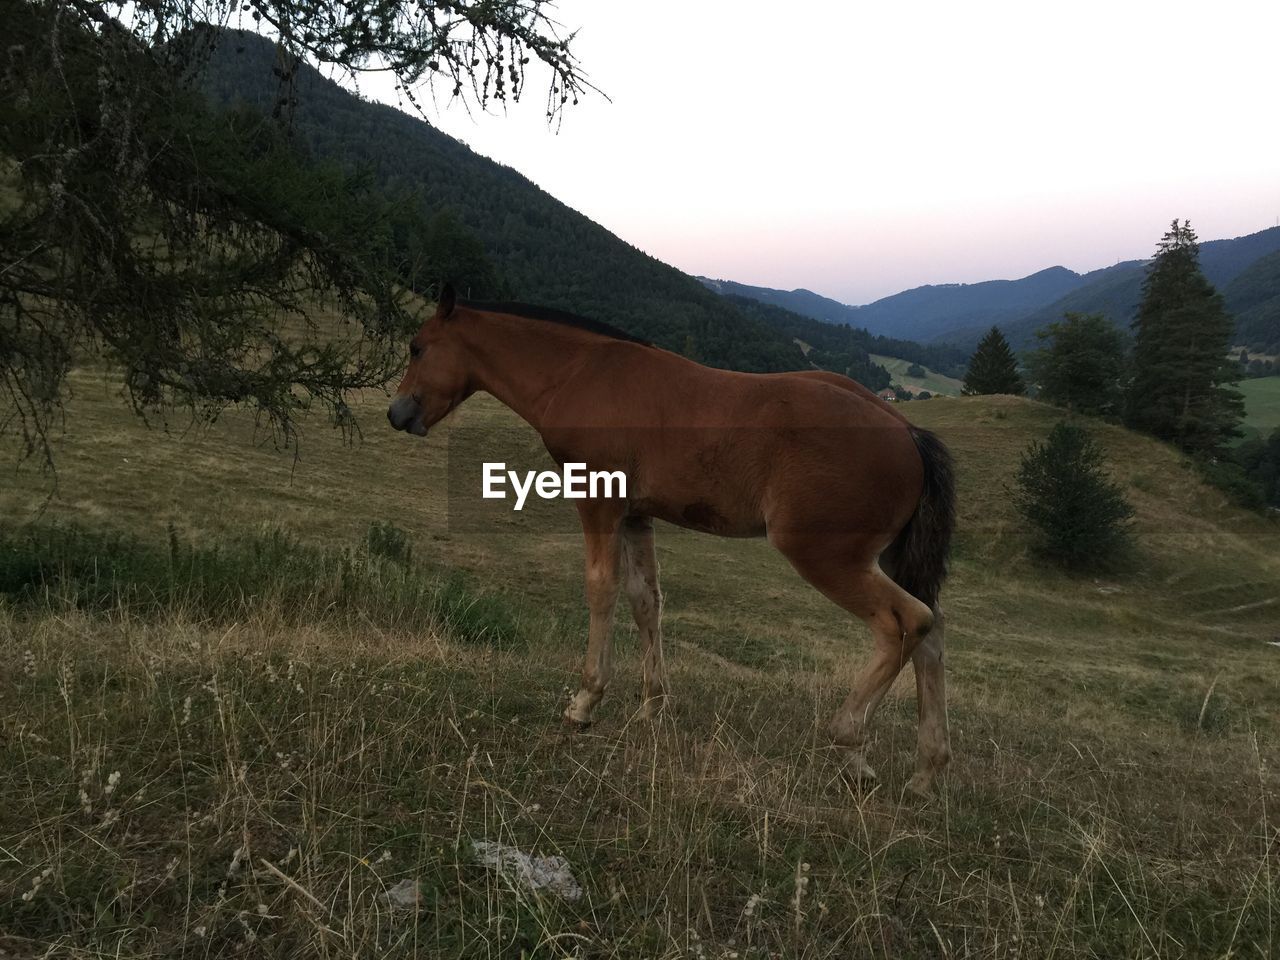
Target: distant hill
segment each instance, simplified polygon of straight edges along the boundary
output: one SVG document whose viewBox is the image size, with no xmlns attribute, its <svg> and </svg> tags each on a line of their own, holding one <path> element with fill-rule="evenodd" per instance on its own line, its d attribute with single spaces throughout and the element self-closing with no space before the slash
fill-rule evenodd
<svg viewBox="0 0 1280 960">
<path fill-rule="evenodd" d="M 1032 344 L 1035 330 L 1070 309 L 1101 311 L 1122 326 L 1128 323 L 1138 298 L 1146 261 L 1133 261 L 1081 275 L 1058 265 L 1020 279 L 919 287 L 855 308 L 807 290 L 784 291 L 688 276 L 630 245 L 546 193 L 515 170 L 486 159 L 424 121 L 357 96 L 305 66 L 295 83 L 292 123 L 298 139 L 314 157 L 365 170 L 381 188 L 430 215 L 448 211 L 479 240 L 494 266 L 503 297 L 539 302 L 595 317 L 711 365 L 761 371 L 807 368 L 813 364 L 788 333 L 796 321 L 760 315 L 716 293 L 767 304 L 806 318 L 856 327 L 895 341 L 894 349 L 874 348 L 868 352 L 905 358 L 952 376 L 979 335 L 993 323 L 1001 324 L 1017 348 Z M 1247 236 L 1202 244 L 1202 261 L 1209 277 L 1227 296 L 1228 308 L 1241 317 L 1241 342 L 1280 343 L 1280 264 L 1259 262 L 1280 250 L 1280 227 Z M 279 93 L 273 44 L 252 32 L 226 31 L 201 81 L 217 102 L 270 109 Z M 930 354 L 917 340 L 950 344 Z"/>
<path fill-rule="evenodd" d="M 807 359 L 816 366 L 843 373 L 875 389 L 886 387 L 892 382 L 904 382 L 896 373 L 914 362 L 944 377 L 962 377 L 969 361 L 964 350 L 948 344 L 924 344 L 876 335 L 862 328 L 811 318 L 772 304 L 727 292 L 725 297 L 747 315 L 755 317 L 805 345 Z"/>
<path fill-rule="evenodd" d="M 1032 310 L 1058 299 L 1082 283 L 1082 276 L 1062 267 L 1052 267 L 1018 280 L 996 280 L 970 284 L 929 285 L 910 289 L 863 306 L 846 305 L 806 290 L 785 291 L 749 286 L 731 281 L 698 278 L 710 288 L 722 293 L 746 296 L 782 307 L 817 319 L 863 327 L 872 333 L 917 341 L 927 341 L 943 338 L 954 331 L 1016 320 Z"/>
<path fill-rule="evenodd" d="M 1200 260 L 1206 277 L 1223 293 L 1228 311 L 1237 317 L 1239 342 L 1280 342 L 1280 258 L 1280 228 L 1275 227 L 1243 237 L 1201 243 Z M 1081 285 L 1063 297 L 1003 327 L 1012 344 L 1019 349 L 1033 345 L 1035 331 L 1071 311 L 1101 313 L 1118 326 L 1127 328 L 1136 313 L 1149 260 L 1129 261 L 1086 274 Z M 982 330 L 967 330 L 948 335 L 947 339 L 971 346 Z"/>
<path fill-rule="evenodd" d="M 976 327 L 980 328 L 1012 321 L 1045 304 L 1060 298 L 1080 285 L 1082 277 L 1062 266 L 1056 266 L 1016 280 L 995 280 L 971 284 L 927 285 L 881 299 L 858 309 L 856 314 L 861 324 L 876 332 L 899 337 L 926 341 L 945 338 L 950 331 Z"/>
<path fill-rule="evenodd" d="M 1275 251 L 1258 259 L 1234 277 L 1223 290 L 1228 309 L 1237 317 L 1237 341 L 1247 345 L 1261 344 L 1272 347 L 1280 344 L 1280 251 Z"/>
<path fill-rule="evenodd" d="M 969 284 L 929 285 L 911 289 L 862 306 L 847 305 L 804 289 L 786 291 L 700 277 L 703 284 L 719 293 L 747 297 L 821 320 L 864 327 L 873 333 L 931 343 L 944 342 L 968 352 L 992 324 L 999 324 L 1017 350 L 1035 345 L 1035 331 L 1060 318 L 1069 311 L 1102 313 L 1118 326 L 1127 327 L 1135 314 L 1149 260 L 1130 260 L 1081 275 L 1058 265 L 1015 281 L 998 280 Z M 1280 226 L 1242 237 L 1201 243 L 1201 264 L 1209 280 L 1223 293 L 1228 310 L 1237 317 L 1239 343 L 1272 345 L 1280 343 Z"/>
<path fill-rule="evenodd" d="M 297 139 L 315 158 L 366 171 L 381 189 L 420 207 L 426 216 L 449 210 L 482 244 L 497 271 L 504 298 L 542 303 L 596 318 L 712 365 L 754 371 L 797 369 L 812 366 L 791 337 L 714 295 L 694 279 L 640 251 L 551 196 L 516 171 L 485 158 L 418 118 L 360 98 L 305 65 L 297 76 L 292 124 Z M 200 81 L 214 102 L 270 110 L 279 94 L 274 45 L 254 33 L 227 30 Z"/>
<path fill-rule="evenodd" d="M 748 285 L 729 280 L 721 280 L 698 276 L 698 280 L 710 290 L 725 296 L 746 298 L 778 307 L 800 315 L 824 322 L 860 326 L 852 316 L 860 309 L 801 288 L 789 291 Z"/>
</svg>

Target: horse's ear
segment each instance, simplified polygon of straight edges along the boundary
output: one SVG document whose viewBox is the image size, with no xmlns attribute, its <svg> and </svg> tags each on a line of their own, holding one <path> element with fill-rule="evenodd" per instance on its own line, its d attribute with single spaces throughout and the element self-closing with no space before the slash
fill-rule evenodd
<svg viewBox="0 0 1280 960">
<path fill-rule="evenodd" d="M 443 320 L 448 318 L 452 313 L 455 307 L 456 301 L 456 296 L 454 288 L 451 283 L 445 282 L 442 286 L 438 299 L 436 314 L 437 319 Z"/>
</svg>

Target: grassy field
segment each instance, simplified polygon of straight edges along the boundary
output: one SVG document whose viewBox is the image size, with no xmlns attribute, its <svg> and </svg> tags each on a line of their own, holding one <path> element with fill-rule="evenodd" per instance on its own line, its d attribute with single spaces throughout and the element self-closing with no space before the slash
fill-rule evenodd
<svg viewBox="0 0 1280 960">
<path fill-rule="evenodd" d="M 906 372 L 911 365 L 910 361 L 899 358 L 880 355 L 871 355 L 871 359 L 885 368 L 890 374 L 894 383 L 899 384 L 913 392 L 925 391 L 944 396 L 960 396 L 963 381 L 929 370 L 924 377 L 913 377 Z"/>
<path fill-rule="evenodd" d="M 1265 437 L 1270 435 L 1273 430 L 1280 429 L 1280 376 L 1241 380 L 1237 389 L 1245 396 L 1245 430 L 1256 431 Z"/>
<path fill-rule="evenodd" d="M 914 690 L 908 670 L 880 712 L 871 759 L 883 780 L 867 793 L 847 781 L 820 732 L 867 647 L 864 631 L 806 586 L 762 541 L 726 541 L 664 527 L 659 532 L 673 706 L 656 725 L 638 721 L 635 629 L 619 615 L 615 684 L 590 732 L 567 734 L 557 720 L 578 668 L 585 635 L 578 535 L 566 504 L 540 504 L 517 516 L 498 503 L 470 503 L 480 459 L 530 457 L 537 437 L 493 401 L 476 397 L 425 443 L 386 430 L 379 396 L 360 405 L 368 433 L 354 447 L 312 424 L 295 459 L 234 414 L 207 431 L 145 429 L 125 414 L 112 388 L 90 374 L 77 376 L 54 487 L 37 470 L 9 468 L 0 498 L 0 946 L 9 956 L 924 957 L 1270 958 L 1280 953 L 1280 712 L 1280 529 L 1231 506 L 1170 449 L 1104 425 L 1098 433 L 1136 510 L 1139 551 L 1123 576 L 1076 579 L 1039 567 L 1004 492 L 1020 450 L 1061 414 L 1017 398 L 937 399 L 908 411 L 947 440 L 959 458 L 961 513 L 955 568 L 947 589 L 954 765 L 933 800 L 904 797 L 914 746 Z M 498 840 L 567 859 L 585 892 L 576 902 L 528 892 L 475 863 L 471 840 Z M 393 909 L 383 893 L 406 878 L 421 892 L 418 909 Z"/>
</svg>

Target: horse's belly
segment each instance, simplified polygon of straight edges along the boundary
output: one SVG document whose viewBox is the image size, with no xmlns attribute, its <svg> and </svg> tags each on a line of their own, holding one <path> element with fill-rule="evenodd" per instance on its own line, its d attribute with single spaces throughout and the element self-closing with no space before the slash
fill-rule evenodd
<svg viewBox="0 0 1280 960">
<path fill-rule="evenodd" d="M 685 528 L 727 537 L 749 538 L 763 536 L 766 532 L 764 519 L 758 512 L 736 509 L 706 500 L 697 500 L 679 504 L 642 499 L 633 504 L 633 512 L 660 519 Z"/>
</svg>

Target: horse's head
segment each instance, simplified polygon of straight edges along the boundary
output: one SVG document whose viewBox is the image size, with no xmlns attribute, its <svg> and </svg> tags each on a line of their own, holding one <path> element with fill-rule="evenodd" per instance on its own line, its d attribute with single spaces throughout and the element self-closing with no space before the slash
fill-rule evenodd
<svg viewBox="0 0 1280 960">
<path fill-rule="evenodd" d="M 456 300 L 453 286 L 445 284 L 440 294 L 436 310 L 411 340 L 409 364 L 388 410 L 388 418 L 392 427 L 419 436 L 425 436 L 429 428 L 458 406 L 471 392 L 468 373 L 457 331 L 458 320 L 452 318 Z"/>
</svg>

